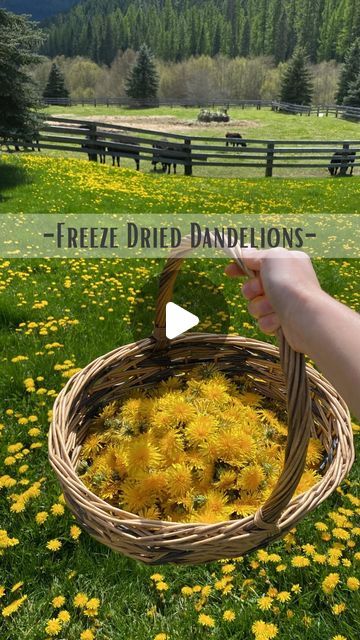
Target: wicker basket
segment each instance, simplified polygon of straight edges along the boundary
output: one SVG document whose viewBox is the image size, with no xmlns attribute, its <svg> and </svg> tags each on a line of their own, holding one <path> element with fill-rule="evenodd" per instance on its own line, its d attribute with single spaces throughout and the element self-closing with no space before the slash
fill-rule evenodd
<svg viewBox="0 0 360 640">
<path fill-rule="evenodd" d="M 176 277 L 188 249 L 187 245 L 168 259 L 161 277 L 153 336 L 121 347 L 97 359 L 71 378 L 56 400 L 49 436 L 49 459 L 59 479 L 67 504 L 83 528 L 94 538 L 116 551 L 149 564 L 180 563 L 195 564 L 242 555 L 263 546 L 282 536 L 333 492 L 353 465 L 354 453 L 350 416 L 346 405 L 333 387 L 313 368 L 305 365 L 304 356 L 293 351 L 279 330 L 280 349 L 250 338 L 201 333 L 188 333 L 170 341 L 165 336 L 165 306 L 171 299 Z M 228 375 L 245 375 L 253 389 L 264 396 L 287 404 L 288 418 L 288 434 L 284 467 L 272 494 L 255 514 L 244 518 L 210 525 L 201 523 L 179 523 L 149 520 L 112 506 L 94 494 L 83 484 L 76 471 L 82 444 L 91 420 L 103 405 L 122 397 L 135 388 L 147 388 L 180 371 L 187 371 L 204 362 L 215 362 L 218 368 Z M 309 490 L 292 498 L 304 469 L 309 436 L 319 438 L 327 454 L 320 467 L 323 475 L 320 481 Z M 244 269 L 239 248 L 225 250 Z"/>
</svg>

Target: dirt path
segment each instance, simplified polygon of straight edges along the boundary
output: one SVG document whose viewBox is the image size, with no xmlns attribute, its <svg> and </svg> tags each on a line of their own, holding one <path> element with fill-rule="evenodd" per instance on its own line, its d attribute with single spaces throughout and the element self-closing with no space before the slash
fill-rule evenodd
<svg viewBox="0 0 360 640">
<path fill-rule="evenodd" d="M 109 116 L 105 115 L 83 116 L 80 118 L 74 114 L 67 113 L 67 117 L 89 121 L 97 121 L 111 124 L 129 126 L 157 131 L 164 133 L 182 133 L 187 134 L 191 131 L 198 130 L 205 131 L 209 130 L 230 131 L 238 128 L 241 130 L 251 128 L 262 127 L 261 123 L 251 120 L 233 120 L 228 123 L 201 123 L 196 120 L 184 120 L 180 119 L 175 116 L 158 116 L 154 115 L 144 116 Z M 54 117 L 59 116 L 64 114 L 54 114 Z"/>
</svg>

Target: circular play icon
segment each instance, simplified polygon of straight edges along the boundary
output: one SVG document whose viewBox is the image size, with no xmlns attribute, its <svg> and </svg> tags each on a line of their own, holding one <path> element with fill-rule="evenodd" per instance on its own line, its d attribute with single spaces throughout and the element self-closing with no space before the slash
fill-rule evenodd
<svg viewBox="0 0 360 640">
<path fill-rule="evenodd" d="M 231 323 L 229 307 L 223 294 L 224 269 L 225 263 L 218 260 L 206 261 L 206 266 L 202 260 L 189 259 L 184 261 L 183 267 L 178 274 L 174 288 L 172 301 L 167 304 L 166 311 L 166 338 L 172 339 L 196 327 L 196 331 L 223 334 L 227 334 Z M 130 331 L 135 339 L 151 336 L 154 326 L 155 310 L 156 302 L 159 291 L 159 274 L 148 278 L 136 292 L 136 300 L 130 316 Z M 206 267 L 207 274 L 203 274 Z"/>
</svg>

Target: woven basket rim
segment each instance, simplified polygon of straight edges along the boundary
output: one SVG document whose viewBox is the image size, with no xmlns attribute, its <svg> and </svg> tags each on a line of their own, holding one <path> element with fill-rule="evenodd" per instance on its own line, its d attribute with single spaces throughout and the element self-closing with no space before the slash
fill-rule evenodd
<svg viewBox="0 0 360 640">
<path fill-rule="evenodd" d="M 170 530 L 188 529 L 194 531 L 199 529 L 210 532 L 223 526 L 241 526 L 253 520 L 254 514 L 240 518 L 222 521 L 211 524 L 199 521 L 189 523 L 148 519 L 114 506 L 90 490 L 81 479 L 66 452 L 62 458 L 52 452 L 52 433 L 60 428 L 52 420 L 48 439 L 49 453 L 55 458 L 70 467 L 78 485 L 85 490 L 91 500 L 95 500 L 94 510 L 111 517 L 112 521 L 121 525 L 161 527 Z M 236 335 L 191 332 L 180 336 L 171 341 L 172 346 L 178 345 L 184 342 L 208 340 L 221 343 L 244 342 L 246 347 L 269 352 L 278 359 L 280 358 L 279 348 L 275 345 L 256 339 Z M 121 355 L 123 351 L 127 353 L 131 347 L 145 348 L 154 344 L 154 338 L 148 337 L 119 347 L 103 355 L 96 358 L 71 377 L 61 391 L 54 403 L 54 409 L 59 403 L 61 398 L 65 396 L 69 388 L 89 370 L 97 364 L 102 362 L 103 366 L 97 371 L 100 373 L 107 368 L 106 362 L 110 356 Z M 295 506 L 306 496 L 310 497 L 319 494 L 319 490 L 332 475 L 334 469 L 342 463 L 336 454 L 331 461 L 326 471 L 319 481 L 309 489 L 293 497 L 281 515 L 278 524 L 280 528 L 285 528 L 284 524 Z M 306 370 L 310 380 L 328 394 L 332 393 L 332 400 L 338 403 L 346 418 L 350 421 L 350 415 L 347 405 L 335 389 L 323 375 L 309 363 L 306 363 Z M 354 452 L 353 447 L 348 465 L 352 464 Z M 326 498 L 328 494 L 324 494 L 316 506 Z M 50 462 L 57 473 L 57 469 L 50 458 Z M 121 365 L 121 356 L 116 364 Z M 83 388 L 81 386 L 77 393 Z M 66 482 L 63 477 L 62 482 Z"/>
</svg>

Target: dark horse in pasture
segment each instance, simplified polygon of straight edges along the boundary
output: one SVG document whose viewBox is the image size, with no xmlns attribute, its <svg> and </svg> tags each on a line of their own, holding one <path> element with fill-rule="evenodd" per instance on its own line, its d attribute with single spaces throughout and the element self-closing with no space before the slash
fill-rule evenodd
<svg viewBox="0 0 360 640">
<path fill-rule="evenodd" d="M 235 133 L 227 132 L 225 138 L 226 136 L 226 146 L 232 145 L 234 147 L 239 147 L 239 146 L 243 147 L 247 147 L 247 146 L 246 142 L 242 140 L 242 135 L 239 133 Z"/>
<path fill-rule="evenodd" d="M 329 173 L 333 176 L 345 176 L 350 168 L 349 175 L 353 175 L 354 164 L 356 159 L 356 151 L 349 149 L 343 149 L 335 152 L 332 157 L 328 169 Z"/>
</svg>

